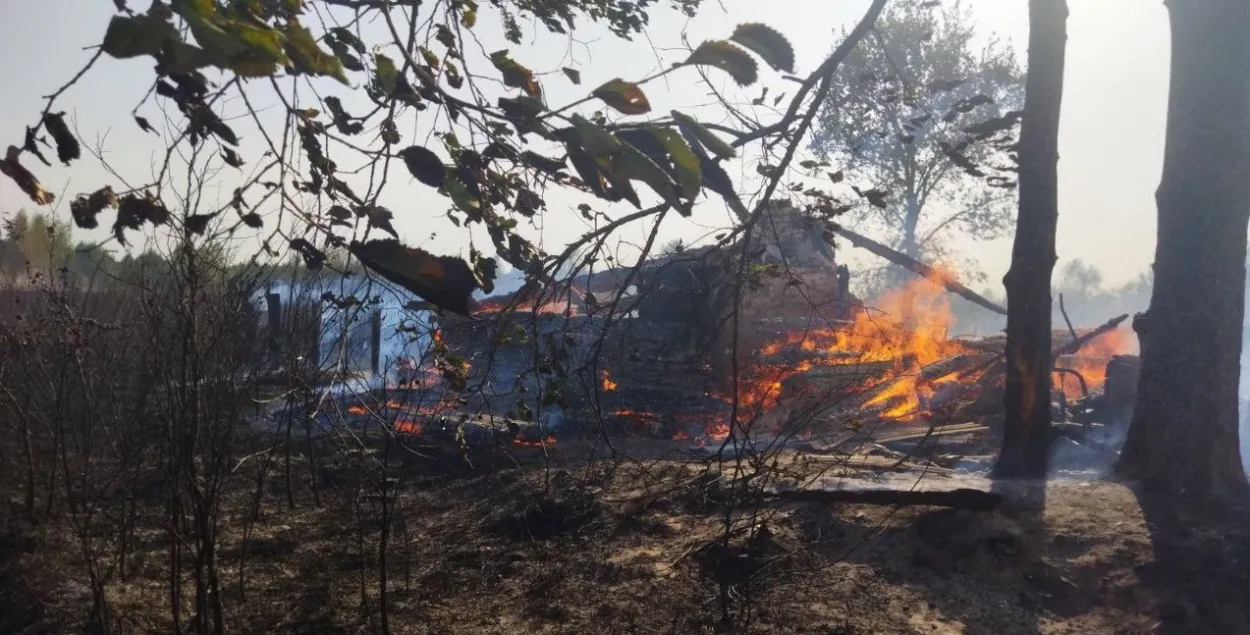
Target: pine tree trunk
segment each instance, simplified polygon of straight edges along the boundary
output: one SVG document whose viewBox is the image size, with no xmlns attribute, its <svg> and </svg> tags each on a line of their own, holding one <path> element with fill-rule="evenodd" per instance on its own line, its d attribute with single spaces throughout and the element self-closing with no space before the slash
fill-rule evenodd
<svg viewBox="0 0 1250 635">
<path fill-rule="evenodd" d="M 1051 347 L 1051 279 L 1055 259 L 1055 238 L 1058 212 L 1057 193 L 1058 135 L 1065 58 L 1067 9 L 1065 0 L 1030 0 L 1030 27 L 1026 96 L 1019 145 L 1019 208 L 1010 269 L 1004 280 L 1008 300 L 1007 359 L 1004 442 L 994 473 L 998 478 L 1040 478 L 1045 476 L 1050 427 Z"/>
<path fill-rule="evenodd" d="M 1169 0 L 1172 60 L 1163 173 L 1157 193 L 1158 221 L 1154 287 L 1149 310 L 1135 321 L 1142 347 L 1141 376 L 1133 421 L 1116 471 L 1121 477 L 1137 481 L 1147 489 L 1217 497 L 1250 495 L 1238 452 L 1238 397 L 1244 306 L 1247 225 L 1250 218 L 1250 189 L 1246 182 L 1250 160 L 1250 56 L 1250 3 L 1245 0 Z"/>
</svg>

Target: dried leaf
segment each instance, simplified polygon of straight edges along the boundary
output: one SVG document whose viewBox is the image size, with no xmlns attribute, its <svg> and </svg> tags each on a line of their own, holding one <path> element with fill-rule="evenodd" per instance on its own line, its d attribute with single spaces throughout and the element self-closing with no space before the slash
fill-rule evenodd
<svg viewBox="0 0 1250 635">
<path fill-rule="evenodd" d="M 443 188 L 446 178 L 446 167 L 438 155 L 422 146 L 411 146 L 398 152 L 399 156 L 403 159 L 410 173 L 420 182 L 434 188 Z"/>
<path fill-rule="evenodd" d="M 97 216 L 105 209 L 118 206 L 119 201 L 111 188 L 107 186 L 88 195 L 79 195 L 70 205 L 71 214 L 76 226 L 85 229 L 92 229 L 98 227 L 99 223 Z"/>
<path fill-rule="evenodd" d="M 50 163 L 43 154 L 39 146 L 39 139 L 34 128 L 27 126 L 25 130 L 24 143 L 22 150 L 30 153 L 37 157 L 45 166 L 51 167 Z"/>
<path fill-rule="evenodd" d="M 619 78 L 615 78 L 593 90 L 593 96 L 603 101 L 611 107 L 626 115 L 637 115 L 644 114 L 650 111 L 651 107 L 646 96 L 638 85 Z"/>
<path fill-rule="evenodd" d="M 523 66 L 511 58 L 507 49 L 494 52 L 490 56 L 492 64 L 501 72 L 504 84 L 510 87 L 522 89 L 530 97 L 538 98 L 542 97 L 542 91 L 531 70 Z"/>
<path fill-rule="evenodd" d="M 445 25 L 440 24 L 436 26 L 436 39 L 451 51 L 455 51 L 457 47 L 457 43 L 454 33 Z"/>
<path fill-rule="evenodd" d="M 81 148 L 77 139 L 64 120 L 64 112 L 44 114 L 43 125 L 55 141 L 58 157 L 66 166 L 81 157 Z"/>
<path fill-rule="evenodd" d="M 199 214 L 187 216 L 184 222 L 184 228 L 186 232 L 190 234 L 201 235 L 207 230 L 208 224 L 217 214 L 217 212 L 206 214 Z"/>
<path fill-rule="evenodd" d="M 731 37 L 732 41 L 759 55 L 769 66 L 776 70 L 790 73 L 794 73 L 795 55 L 792 45 L 782 34 L 772 28 L 760 23 L 746 23 L 738 26 Z"/>
<path fill-rule="evenodd" d="M 312 270 L 319 270 L 327 260 L 327 257 L 311 243 L 307 240 L 302 238 L 294 238 L 289 241 L 290 247 L 300 255 L 308 269 Z"/>
<path fill-rule="evenodd" d="M 6 158 L 0 162 L 0 172 L 11 178 L 28 197 L 37 205 L 49 205 L 55 200 L 55 196 L 43 188 L 42 184 L 19 162 L 21 150 L 15 146 L 8 146 Z"/>
<path fill-rule="evenodd" d="M 150 132 L 159 136 L 158 132 L 154 130 L 150 123 L 146 118 L 136 115 L 134 118 L 137 124 L 142 130 L 146 132 Z"/>
<path fill-rule="evenodd" d="M 562 72 L 569 78 L 572 83 L 576 85 L 580 85 L 581 81 L 580 73 L 578 70 L 566 67 L 562 68 Z"/>
<path fill-rule="evenodd" d="M 380 125 L 379 137 L 388 145 L 393 145 L 398 144 L 401 140 L 400 134 L 395 123 L 392 119 L 385 119 Z"/>
<path fill-rule="evenodd" d="M 163 225 L 169 221 L 169 211 L 159 200 L 147 195 L 141 197 L 133 193 L 123 196 L 117 203 L 118 212 L 113 227 L 113 233 L 121 244 L 126 245 L 125 230 L 139 230 L 146 221 L 155 225 Z M 86 203 L 91 206 L 100 205 L 98 201 Z M 75 221 L 79 222 L 79 214 L 75 213 Z M 93 216 L 90 222 L 95 222 Z M 71 212 L 75 207 L 71 205 Z M 101 193 L 97 192 L 93 197 Z"/>
<path fill-rule="evenodd" d="M 223 160 L 229 165 L 236 168 L 240 168 L 244 165 L 244 161 L 238 155 L 235 151 L 227 147 L 223 147 L 221 153 Z"/>
<path fill-rule="evenodd" d="M 736 45 L 724 40 L 710 40 L 702 43 L 682 64 L 687 65 L 704 65 L 716 67 L 730 74 L 739 85 L 746 86 L 754 83 L 758 77 L 758 68 L 754 59 L 747 53 Z"/>
<path fill-rule="evenodd" d="M 392 221 L 394 217 L 393 213 L 387 208 L 379 206 L 367 206 L 357 209 L 357 214 L 367 216 L 369 227 L 379 229 L 388 233 L 398 239 L 399 237 L 397 232 L 392 225 Z"/>
<path fill-rule="evenodd" d="M 827 173 L 831 182 L 836 184 L 842 182 L 844 179 L 844 171 L 838 170 L 840 171 Z"/>
<path fill-rule="evenodd" d="M 472 308 L 472 292 L 480 286 L 473 271 L 463 259 L 449 256 L 435 256 L 421 249 L 404 246 L 395 239 L 369 241 L 365 243 L 353 241 L 348 248 L 364 265 L 392 282 L 401 286 L 439 307 L 466 316 L 470 315 Z"/>
<path fill-rule="evenodd" d="M 256 228 L 258 229 L 263 227 L 263 219 L 257 212 L 251 212 L 241 216 L 240 218 L 245 225 L 251 228 Z"/>
</svg>

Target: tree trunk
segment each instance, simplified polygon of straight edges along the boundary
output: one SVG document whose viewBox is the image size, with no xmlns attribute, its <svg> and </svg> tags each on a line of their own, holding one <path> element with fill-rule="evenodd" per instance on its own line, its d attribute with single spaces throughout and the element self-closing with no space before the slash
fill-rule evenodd
<svg viewBox="0 0 1250 635">
<path fill-rule="evenodd" d="M 1142 348 L 1141 375 L 1132 424 L 1116 470 L 1122 478 L 1139 481 L 1144 488 L 1206 497 L 1247 496 L 1250 492 L 1238 453 L 1238 393 L 1243 329 L 1247 225 L 1250 218 L 1250 190 L 1244 182 L 1250 159 L 1250 40 L 1244 36 L 1250 25 L 1250 4 L 1243 0 L 1171 0 L 1167 3 L 1171 25 L 1171 78 L 1162 180 L 1156 193 L 1158 220 L 1154 286 L 1149 310 L 1135 322 Z"/>
<path fill-rule="evenodd" d="M 904 222 L 903 235 L 901 247 L 900 251 L 913 258 L 919 258 L 919 249 L 917 237 L 920 209 L 919 201 L 914 194 L 909 194 L 906 203 L 906 214 Z"/>
<path fill-rule="evenodd" d="M 1038 478 L 1045 477 L 1050 425 L 1051 351 L 1051 278 L 1056 256 L 1058 131 L 1062 96 L 1066 41 L 1066 0 L 1030 0 L 1030 27 L 1026 95 L 1019 145 L 1019 208 L 1010 269 L 1004 280 L 1008 302 L 1004 445 L 994 471 L 998 478 Z"/>
</svg>

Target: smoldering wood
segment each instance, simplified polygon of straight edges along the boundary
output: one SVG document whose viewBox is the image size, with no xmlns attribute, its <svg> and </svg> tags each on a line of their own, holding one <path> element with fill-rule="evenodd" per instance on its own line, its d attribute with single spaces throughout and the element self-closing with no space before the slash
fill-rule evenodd
<svg viewBox="0 0 1250 635">
<path fill-rule="evenodd" d="M 987 299 L 964 285 L 946 273 L 936 269 L 914 258 L 851 230 L 835 225 L 833 231 L 849 240 L 853 246 L 861 248 L 905 268 L 922 277 L 942 285 L 948 290 L 982 307 L 1001 315 L 1007 315 L 1007 309 Z"/>
<path fill-rule="evenodd" d="M 1093 340 L 1119 327 L 1123 322 L 1129 318 L 1129 314 L 1124 314 L 1113 318 L 1092 330 L 1085 333 L 1059 346 L 1052 350 L 1052 359 L 1065 355 L 1071 355 L 1077 353 L 1087 344 Z"/>
</svg>

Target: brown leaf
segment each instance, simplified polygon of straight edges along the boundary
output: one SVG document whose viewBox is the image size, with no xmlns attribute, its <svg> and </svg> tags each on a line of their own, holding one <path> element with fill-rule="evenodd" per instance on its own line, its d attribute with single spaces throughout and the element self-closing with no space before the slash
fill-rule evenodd
<svg viewBox="0 0 1250 635">
<path fill-rule="evenodd" d="M 244 162 L 235 151 L 227 147 L 222 147 L 221 152 L 222 159 L 231 167 L 240 168 L 244 165 Z"/>
<path fill-rule="evenodd" d="M 146 132 L 150 132 L 154 134 L 160 134 L 154 130 L 150 123 L 146 118 L 136 115 L 134 118 L 137 124 L 142 130 Z"/>
<path fill-rule="evenodd" d="M 51 167 L 50 163 L 42 153 L 41 149 L 39 148 L 37 134 L 34 128 L 27 126 L 25 134 L 24 143 L 22 150 L 30 153 L 37 157 L 45 166 Z"/>
<path fill-rule="evenodd" d="M 572 83 L 576 85 L 580 85 L 581 81 L 581 77 L 579 71 L 575 69 L 564 67 L 566 68 L 562 68 L 562 72 L 569 78 Z"/>
<path fill-rule="evenodd" d="M 66 165 L 81 157 L 81 148 L 77 139 L 64 121 L 64 112 L 48 113 L 44 115 L 43 120 L 44 127 L 54 139 L 59 159 Z"/>
<path fill-rule="evenodd" d="M 0 172 L 12 179 L 27 196 L 38 205 L 50 205 L 56 197 L 46 190 L 33 174 L 26 169 L 19 161 L 21 150 L 15 146 L 8 146 L 6 158 L 0 162 Z"/>
<path fill-rule="evenodd" d="M 611 107 L 626 115 L 637 115 L 644 114 L 650 111 L 651 107 L 646 96 L 638 85 L 619 78 L 615 78 L 593 90 L 593 96 L 603 101 Z"/>
<path fill-rule="evenodd" d="M 466 316 L 470 315 L 473 304 L 472 293 L 480 285 L 471 268 L 463 259 L 449 256 L 435 256 L 421 249 L 404 246 L 396 240 L 387 239 L 364 242 L 353 241 L 348 248 L 364 265 L 390 281 L 403 287 L 441 308 Z"/>
<path fill-rule="evenodd" d="M 392 225 L 392 221 L 394 217 L 393 213 L 387 208 L 379 206 L 365 206 L 357 209 L 358 215 L 366 216 L 370 227 L 379 229 L 388 233 L 398 239 L 398 234 Z"/>
<path fill-rule="evenodd" d="M 501 72 L 504 84 L 510 87 L 522 89 L 530 97 L 538 98 L 542 97 L 542 91 L 531 70 L 523 66 L 511 58 L 507 50 L 500 50 L 491 54 L 490 58 L 493 65 Z"/>
<path fill-rule="evenodd" d="M 76 225 L 81 228 L 88 229 L 98 227 L 97 215 L 107 208 L 118 206 L 119 201 L 111 188 L 107 186 L 88 195 L 79 195 L 70 205 L 71 214 Z"/>
<path fill-rule="evenodd" d="M 187 233 L 191 234 L 202 235 L 207 230 L 208 224 L 218 213 L 214 212 L 215 213 L 190 215 L 184 220 L 184 228 Z"/>
</svg>

